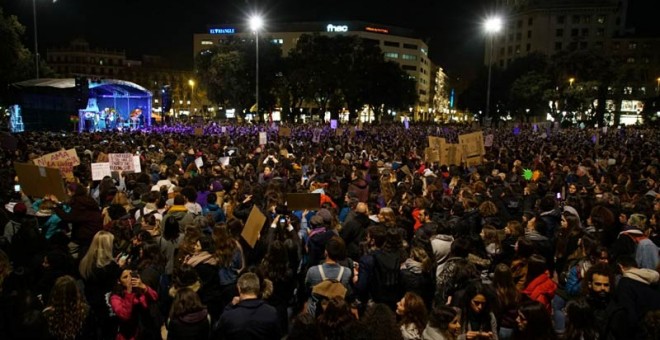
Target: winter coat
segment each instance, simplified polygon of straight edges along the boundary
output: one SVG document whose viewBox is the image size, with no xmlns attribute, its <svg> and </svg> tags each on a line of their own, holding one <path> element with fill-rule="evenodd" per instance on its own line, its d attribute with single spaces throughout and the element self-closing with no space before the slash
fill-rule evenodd
<svg viewBox="0 0 660 340">
<path fill-rule="evenodd" d="M 85 195 L 72 196 L 69 203 L 70 211 L 66 211 L 61 207 L 57 206 L 52 209 L 65 223 L 71 223 L 72 228 L 71 233 L 71 240 L 79 245 L 86 246 L 90 245 L 95 234 L 103 228 L 103 219 L 100 208 L 95 200 L 91 196 Z"/>
<path fill-rule="evenodd" d="M 260 299 L 251 299 L 241 301 L 235 305 L 228 305 L 216 325 L 212 339 L 234 340 L 267 340 L 265 339 L 280 340 L 281 334 L 276 309 Z"/>
<path fill-rule="evenodd" d="M 183 315 L 177 316 L 169 320 L 168 325 L 168 331 L 167 340 L 204 340 L 208 339 L 210 330 L 210 323 L 208 313 L 206 309 L 201 309 L 203 310 L 188 313 Z"/>
<path fill-rule="evenodd" d="M 639 332 L 644 315 L 649 311 L 660 309 L 660 292 L 650 286 L 657 284 L 660 277 L 660 274 L 654 270 L 646 269 L 630 268 L 624 272 L 617 285 L 615 294 L 616 300 L 622 305 L 626 312 L 627 317 L 628 333 L 629 339 L 640 339 L 645 338 Z"/>
<path fill-rule="evenodd" d="M 367 181 L 361 178 L 359 178 L 350 182 L 348 186 L 348 192 L 354 192 L 358 198 L 359 202 L 367 202 L 369 198 L 369 190 Z"/>
<path fill-rule="evenodd" d="M 339 233 L 340 236 L 344 241 L 346 245 L 346 252 L 348 257 L 356 261 L 359 260 L 360 252 L 360 242 L 363 241 L 366 230 L 371 223 L 368 216 L 364 214 L 355 214 L 355 217 L 343 225 Z"/>
<path fill-rule="evenodd" d="M 537 301 L 543 304 L 550 313 L 551 311 L 551 302 L 556 292 L 557 286 L 548 275 L 547 272 L 540 275 L 534 279 L 527 285 L 523 291 L 524 294 L 528 296 L 533 300 Z"/>
<path fill-rule="evenodd" d="M 159 295 L 151 288 L 147 286 L 145 291 L 141 294 L 131 293 L 125 292 L 121 295 L 113 294 L 110 299 L 111 306 L 113 311 L 117 316 L 120 321 L 119 324 L 119 331 L 116 337 L 117 340 L 132 339 L 136 339 L 141 330 L 139 326 L 138 313 L 140 313 L 140 309 L 147 310 L 150 304 L 155 303 Z"/>
<path fill-rule="evenodd" d="M 182 233 L 185 232 L 185 228 L 190 225 L 194 224 L 194 215 L 190 213 L 186 207 L 182 205 L 173 205 L 167 212 L 163 217 L 161 224 L 161 230 L 164 230 L 165 226 L 165 221 L 172 215 L 179 223 L 179 228 Z"/>
</svg>

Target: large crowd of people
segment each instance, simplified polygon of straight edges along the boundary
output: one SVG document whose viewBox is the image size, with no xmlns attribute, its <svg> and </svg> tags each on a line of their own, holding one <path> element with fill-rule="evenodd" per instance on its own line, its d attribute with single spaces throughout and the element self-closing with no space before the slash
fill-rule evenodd
<svg viewBox="0 0 660 340">
<path fill-rule="evenodd" d="M 659 245 L 660 241 L 659 132 L 642 126 L 601 129 L 561 128 L 552 125 L 483 129 L 490 140 L 481 161 L 469 166 L 439 164 L 426 159 L 429 136 L 444 137 L 448 143 L 457 143 L 460 134 L 481 130 L 470 126 L 417 124 L 339 126 L 340 131 L 318 123 L 286 126 L 262 125 L 224 125 L 212 123 L 203 127 L 182 125 L 155 127 L 148 131 L 83 133 L 79 134 L 27 132 L 16 136 L 17 148 L 1 148 L 4 229 L 0 241 L 0 338 L 5 339 L 462 339 L 659 339 L 660 335 Z M 32 179 L 17 178 L 12 166 L 58 150 L 76 149 L 80 162 L 66 182 L 67 200 L 47 192 L 34 197 L 12 187 Z M 112 152 L 139 155 L 142 172 L 119 172 L 93 182 L 90 164 L 102 161 Z M 286 205 L 288 193 L 320 193 L 316 209 L 294 210 Z M 255 244 L 244 233 L 250 214 L 256 208 L 266 217 Z"/>
</svg>

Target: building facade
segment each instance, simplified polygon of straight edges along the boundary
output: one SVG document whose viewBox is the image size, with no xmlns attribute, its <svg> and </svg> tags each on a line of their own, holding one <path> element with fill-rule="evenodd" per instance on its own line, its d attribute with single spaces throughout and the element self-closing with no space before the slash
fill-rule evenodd
<svg viewBox="0 0 660 340">
<path fill-rule="evenodd" d="M 515 59 L 537 52 L 550 56 L 563 50 L 570 51 L 592 49 L 604 49 L 610 42 L 614 38 L 624 34 L 626 25 L 626 0 L 497 0 L 497 7 L 505 18 L 505 23 L 501 32 L 495 34 L 492 39 L 486 39 L 486 51 L 490 51 L 491 43 L 493 50 L 493 64 L 505 69 Z M 484 53 L 484 64 L 489 65 L 489 53 Z"/>
<path fill-rule="evenodd" d="M 396 27 L 357 21 L 350 21 L 346 22 L 311 22 L 280 24 L 269 24 L 261 34 L 268 36 L 270 41 L 280 45 L 284 56 L 295 47 L 301 35 L 316 33 L 329 36 L 338 35 L 355 35 L 380 47 L 386 59 L 397 63 L 415 80 L 418 97 L 416 112 L 427 112 L 432 105 L 433 98 L 431 92 L 433 85 L 431 81 L 432 77 L 432 64 L 428 56 L 428 47 L 426 43 L 414 34 L 412 30 Z M 221 44 L 232 36 L 240 38 L 254 35 L 247 25 L 227 25 L 210 25 L 207 32 L 194 34 L 194 56 L 216 45 Z"/>
<path fill-rule="evenodd" d="M 96 48 L 92 49 L 87 41 L 81 39 L 77 39 L 71 42 L 69 46 L 56 48 L 49 48 L 47 51 L 46 60 L 49 66 L 61 77 L 73 77 L 77 76 L 113 78 L 117 78 L 126 65 L 126 56 L 125 51 L 108 50 Z"/>
</svg>

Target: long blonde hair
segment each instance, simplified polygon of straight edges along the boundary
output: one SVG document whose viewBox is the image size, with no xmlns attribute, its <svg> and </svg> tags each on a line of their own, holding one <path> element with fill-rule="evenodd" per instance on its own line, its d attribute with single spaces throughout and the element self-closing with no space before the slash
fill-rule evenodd
<svg viewBox="0 0 660 340">
<path fill-rule="evenodd" d="M 89 249 L 80 262 L 79 269 L 81 276 L 85 279 L 89 278 L 94 268 L 101 268 L 114 261 L 113 254 L 113 248 L 114 236 L 110 233 L 106 231 L 100 231 L 95 234 Z"/>
</svg>

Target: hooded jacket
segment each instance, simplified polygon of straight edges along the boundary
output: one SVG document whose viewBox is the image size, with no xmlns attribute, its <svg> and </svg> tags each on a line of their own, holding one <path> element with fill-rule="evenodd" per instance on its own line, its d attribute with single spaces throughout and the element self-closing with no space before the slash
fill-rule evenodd
<svg viewBox="0 0 660 340">
<path fill-rule="evenodd" d="M 204 340 L 208 339 L 210 330 L 210 324 L 206 308 L 201 310 L 192 312 L 169 319 L 168 330 L 168 339 L 187 340 Z"/>
<path fill-rule="evenodd" d="M 454 240 L 453 236 L 449 235 L 438 234 L 431 238 L 431 244 L 435 261 L 436 261 L 436 265 L 440 265 L 446 261 L 448 257 L 450 252 L 451 246 Z"/>
<path fill-rule="evenodd" d="M 361 178 L 359 178 L 350 182 L 348 186 L 348 191 L 355 193 L 359 201 L 366 203 L 369 197 L 369 191 L 368 184 L 366 180 Z"/>
</svg>

